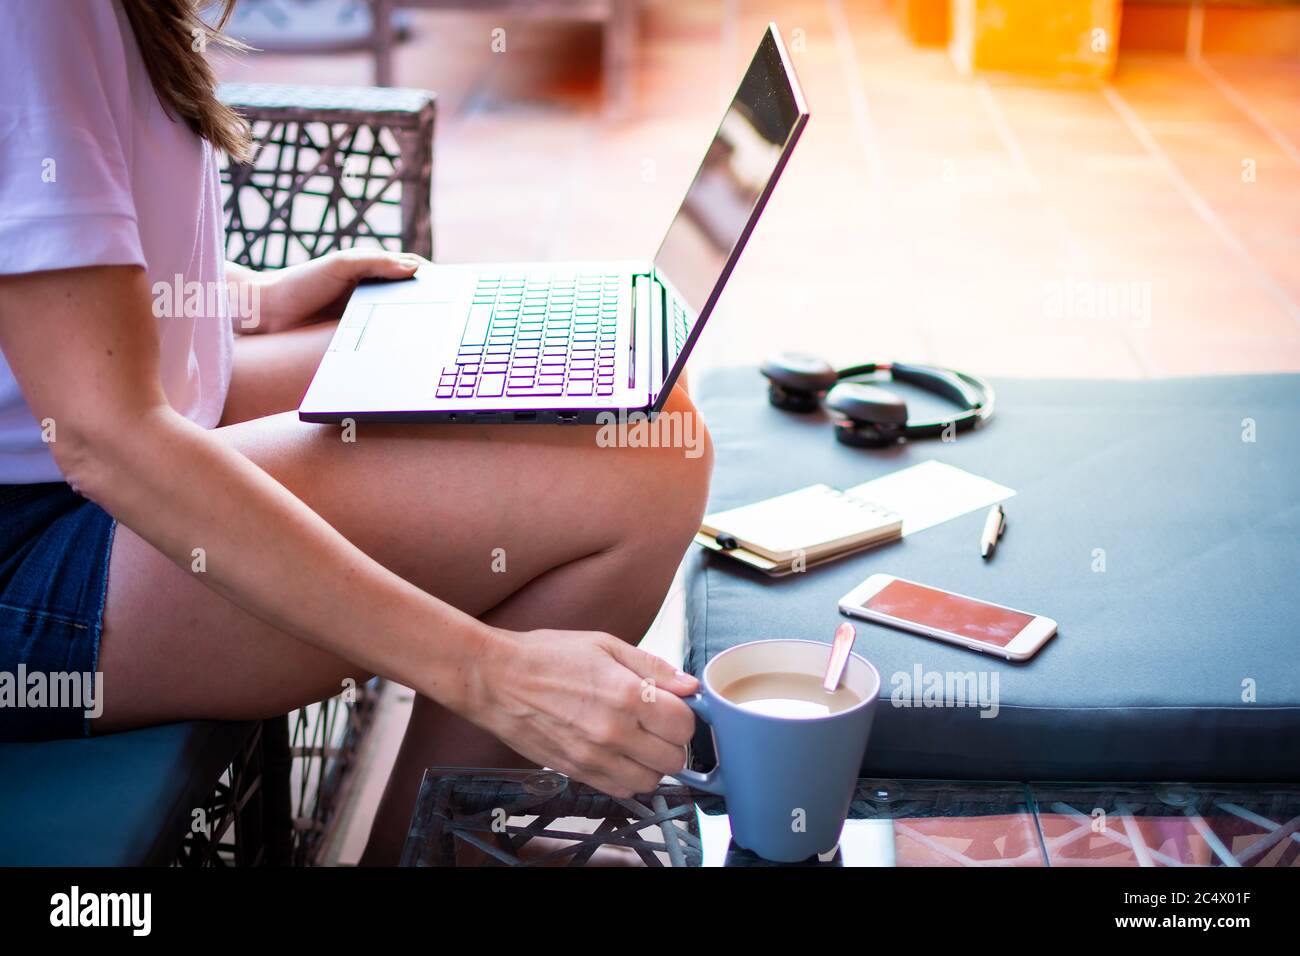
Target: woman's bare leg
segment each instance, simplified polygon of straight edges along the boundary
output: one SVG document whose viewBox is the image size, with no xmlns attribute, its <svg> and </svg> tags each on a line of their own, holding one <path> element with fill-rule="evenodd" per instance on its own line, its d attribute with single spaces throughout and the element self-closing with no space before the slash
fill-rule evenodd
<svg viewBox="0 0 1300 956">
<path fill-rule="evenodd" d="M 291 414 L 258 419 L 218 431 L 376 559 L 420 586 L 477 616 L 507 628 L 576 627 L 605 630 L 636 642 L 649 626 L 702 513 L 712 455 L 704 432 L 698 458 L 681 449 L 598 448 L 593 428 L 368 426 L 360 428 L 352 444 L 334 427 L 304 425 Z M 351 665 L 265 625 L 206 588 L 195 573 L 177 568 L 127 529 L 120 528 L 113 551 L 101 668 L 106 674 L 106 705 L 97 732 L 193 717 L 247 718 L 269 716 L 336 693 L 346 678 L 363 679 Z M 432 702 L 419 698 L 369 857 L 394 860 L 421 770 L 432 763 L 499 765 L 520 759 L 500 742 Z M 266 367 L 294 369 L 273 388 L 232 393 L 232 408 L 256 414 L 277 403 L 295 405 L 329 337 L 327 325 L 308 334 L 252 338 Z M 684 394 L 674 394 L 668 410 L 684 415 L 695 414 Z M 277 339 L 285 353 L 278 364 L 267 348 Z"/>
<path fill-rule="evenodd" d="M 359 426 L 355 443 L 343 442 L 339 428 L 299 423 L 291 412 L 217 430 L 222 436 L 307 503 L 354 543 L 396 573 L 476 617 L 501 607 L 491 619 L 529 627 L 575 624 L 638 641 L 650 623 L 703 512 L 711 455 L 687 458 L 681 449 L 597 448 L 593 428 L 525 426 Z M 105 711 L 97 731 L 196 717 L 235 719 L 265 717 L 338 692 L 343 679 L 361 677 L 353 667 L 262 623 L 204 586 L 199 572 L 177 567 L 123 526 L 114 541 L 101 663 L 106 678 Z M 688 411 L 688 399 L 676 397 L 677 410 Z"/>
<path fill-rule="evenodd" d="M 240 335 L 235 338 L 232 378 L 220 425 L 229 425 L 296 409 L 337 327 L 337 321 L 324 321 L 273 334 Z"/>
</svg>

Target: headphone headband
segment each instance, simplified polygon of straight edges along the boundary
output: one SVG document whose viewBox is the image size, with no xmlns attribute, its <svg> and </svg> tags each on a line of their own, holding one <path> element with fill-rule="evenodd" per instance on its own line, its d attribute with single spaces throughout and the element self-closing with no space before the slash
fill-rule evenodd
<svg viewBox="0 0 1300 956">
<path fill-rule="evenodd" d="M 947 368 L 909 363 L 866 363 L 838 370 L 819 358 L 801 353 L 784 353 L 764 362 L 760 372 L 769 380 L 769 399 L 780 409 L 807 413 L 817 410 L 824 403 L 840 441 L 855 446 L 878 447 L 909 439 L 941 436 L 949 428 L 959 432 L 982 426 L 992 417 L 995 397 L 992 386 L 977 376 Z M 959 408 L 956 414 L 933 419 L 910 419 L 905 401 L 877 384 L 879 373 L 888 373 L 890 379 L 907 383 L 952 402 Z"/>
</svg>

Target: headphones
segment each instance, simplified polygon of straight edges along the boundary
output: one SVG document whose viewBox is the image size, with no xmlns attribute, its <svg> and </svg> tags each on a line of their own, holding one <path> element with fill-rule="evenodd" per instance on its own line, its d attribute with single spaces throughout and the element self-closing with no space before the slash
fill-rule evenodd
<svg viewBox="0 0 1300 956">
<path fill-rule="evenodd" d="M 832 421 L 838 442 L 855 447 L 883 447 L 910 439 L 940 436 L 950 427 L 959 432 L 983 426 L 993 416 L 994 392 L 990 384 L 975 376 L 945 368 L 898 363 L 856 365 L 839 371 L 823 360 L 805 353 L 785 352 L 766 360 L 760 370 L 769 381 L 769 402 L 779 409 L 802 413 L 816 412 L 823 404 Z M 947 399 L 959 407 L 958 413 L 941 419 L 911 420 L 904 399 L 875 384 L 881 373 L 887 373 L 890 380 L 907 383 Z"/>
</svg>

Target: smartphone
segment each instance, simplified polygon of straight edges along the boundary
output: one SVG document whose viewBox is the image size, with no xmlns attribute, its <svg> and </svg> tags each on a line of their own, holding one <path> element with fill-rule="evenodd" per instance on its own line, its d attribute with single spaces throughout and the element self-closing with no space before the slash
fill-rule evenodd
<svg viewBox="0 0 1300 956">
<path fill-rule="evenodd" d="M 1016 661 L 1029 660 L 1057 631 L 1057 622 L 1045 616 L 1036 615 L 884 574 L 875 574 L 842 598 L 838 607 L 843 614 L 886 625 Z"/>
</svg>

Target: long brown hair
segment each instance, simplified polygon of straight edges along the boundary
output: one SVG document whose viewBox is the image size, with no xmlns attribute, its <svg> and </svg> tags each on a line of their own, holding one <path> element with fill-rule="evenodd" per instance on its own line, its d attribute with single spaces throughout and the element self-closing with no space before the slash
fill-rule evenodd
<svg viewBox="0 0 1300 956">
<path fill-rule="evenodd" d="M 205 55 L 207 44 L 234 50 L 247 50 L 246 46 L 220 32 L 232 13 L 235 0 L 223 0 L 217 22 L 211 25 L 201 18 L 200 9 L 210 5 L 211 0 L 120 0 L 132 29 L 156 94 L 169 114 L 182 119 L 199 135 L 235 159 L 246 159 L 252 153 L 248 123 L 215 95 L 215 74 Z"/>
</svg>

